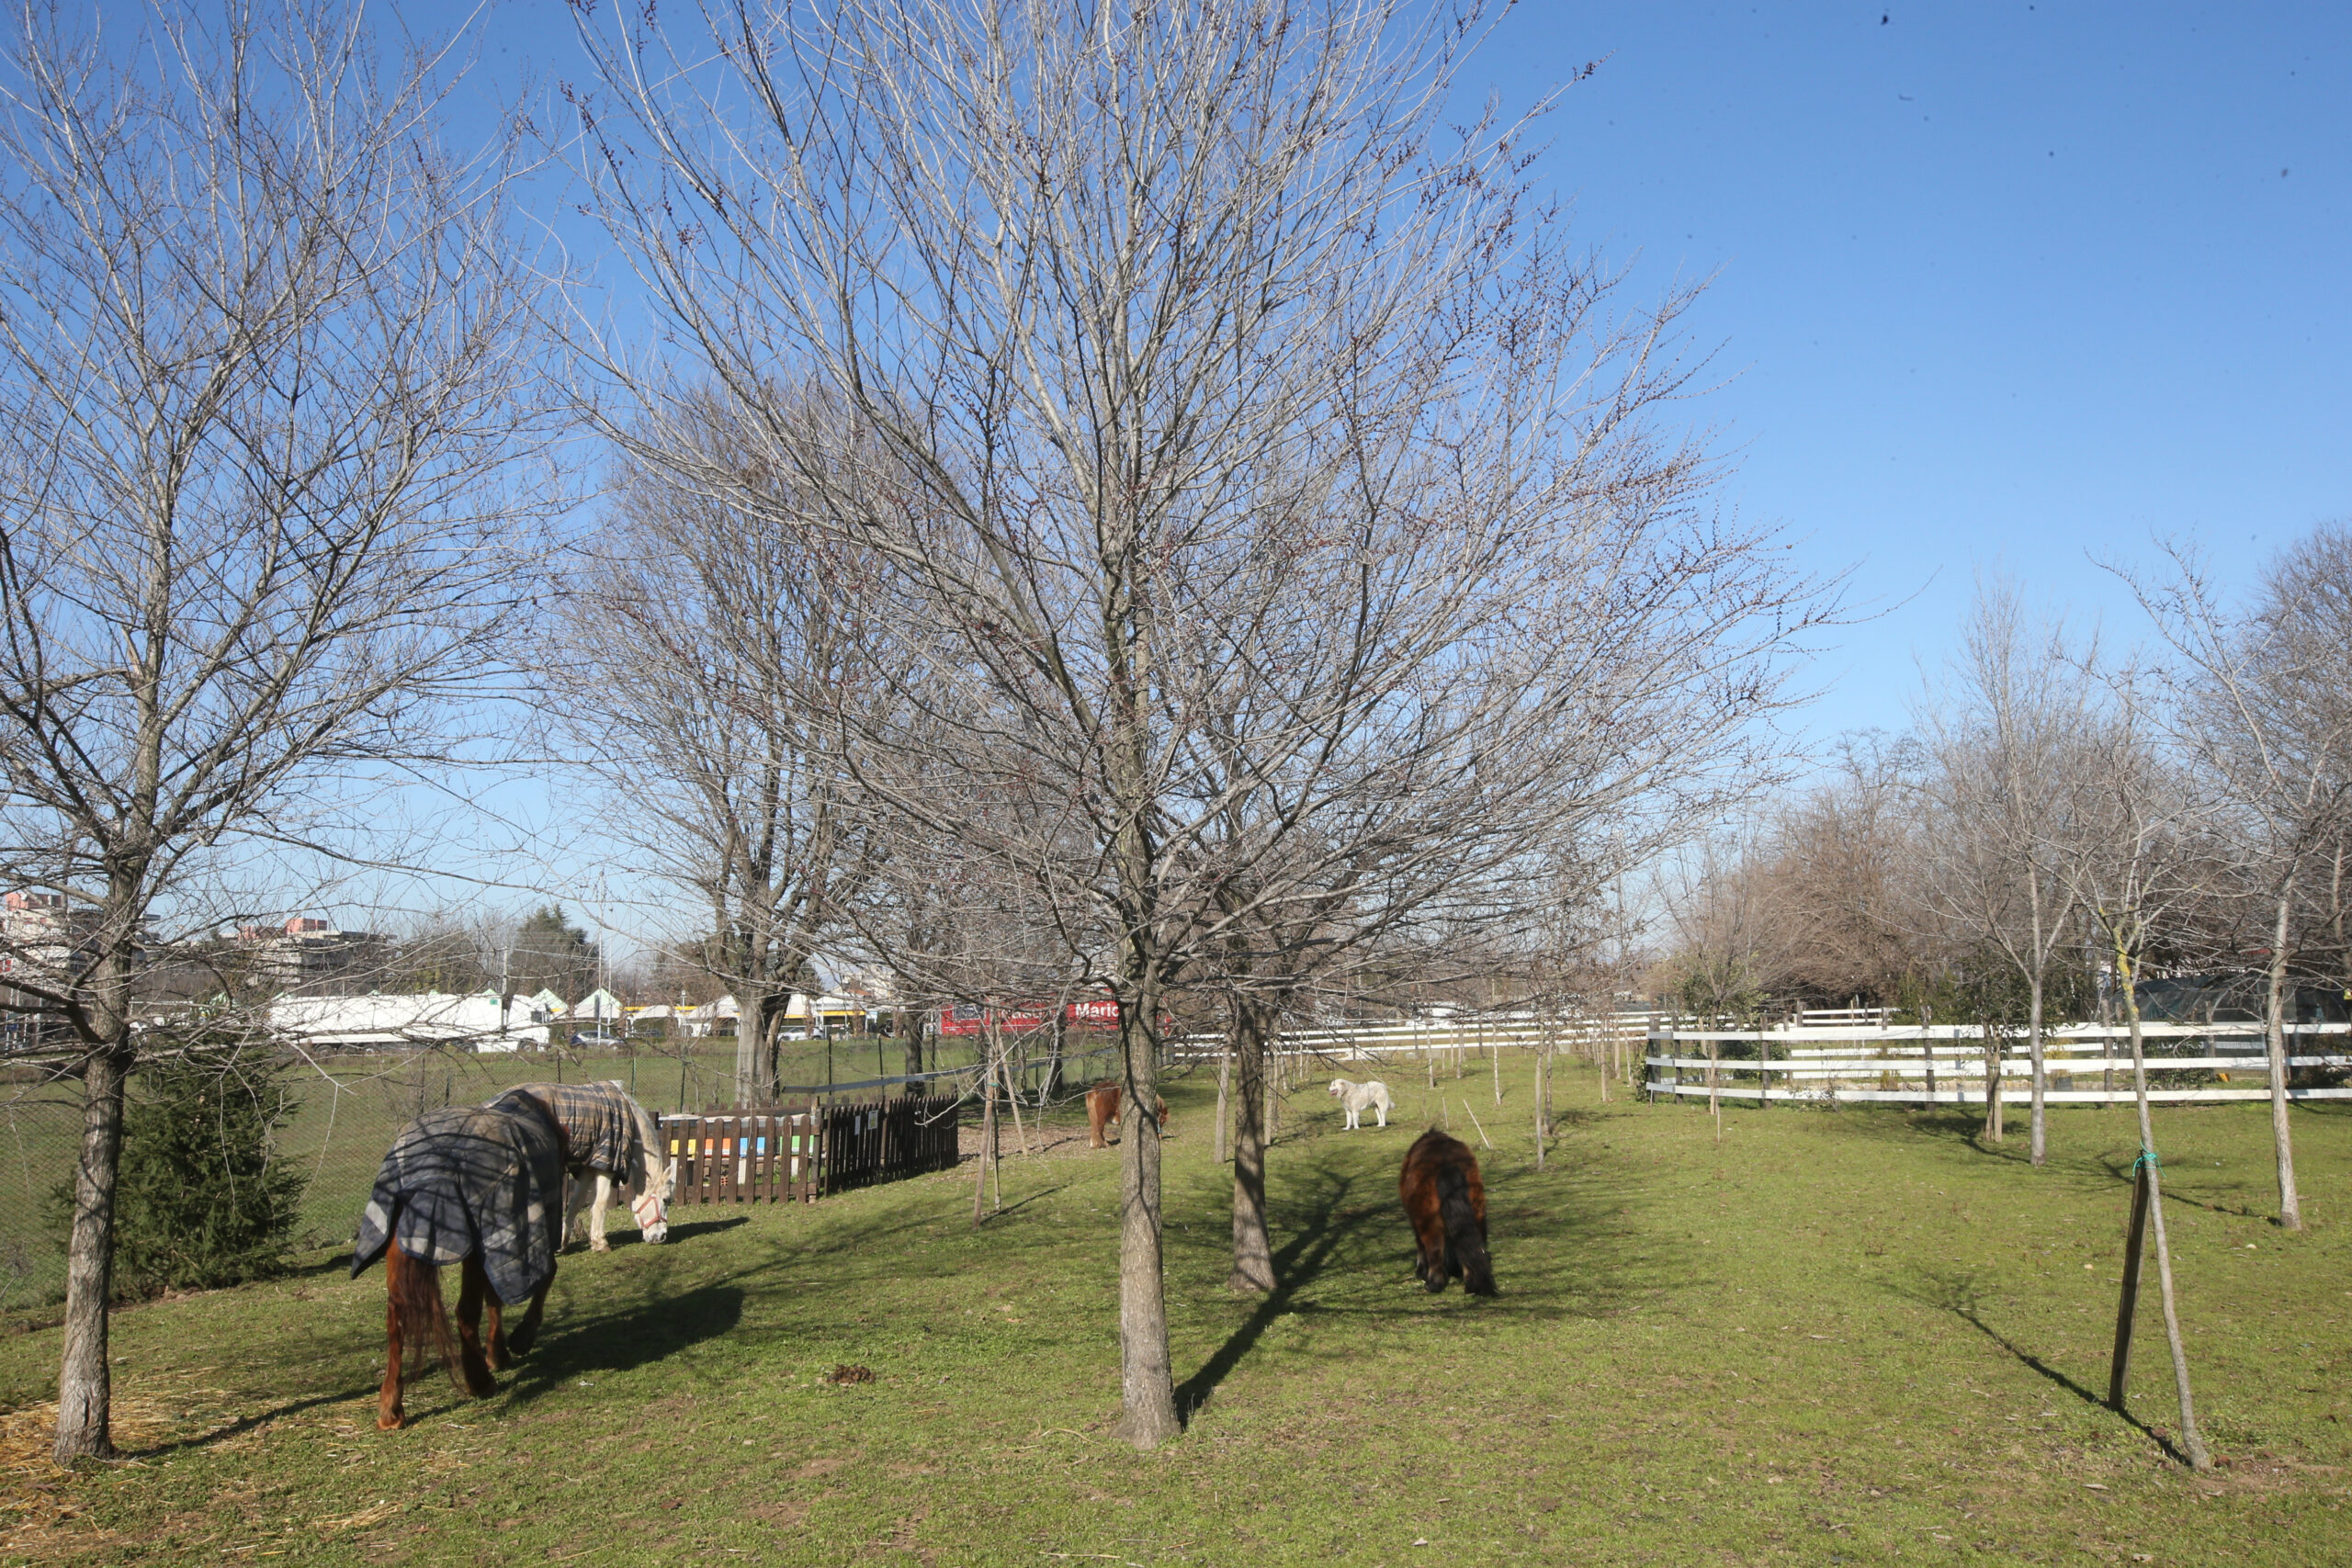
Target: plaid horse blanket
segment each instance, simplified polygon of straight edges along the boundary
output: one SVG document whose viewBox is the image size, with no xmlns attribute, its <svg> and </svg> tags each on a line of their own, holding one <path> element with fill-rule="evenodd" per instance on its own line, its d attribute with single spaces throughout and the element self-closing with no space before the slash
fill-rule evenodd
<svg viewBox="0 0 2352 1568">
<path fill-rule="evenodd" d="M 640 1174 L 646 1149 L 641 1112 L 636 1102 L 619 1087 L 600 1083 L 564 1084 L 539 1083 L 517 1086 L 489 1102 L 492 1109 L 526 1100 L 552 1118 L 563 1133 L 567 1147 L 567 1166 L 572 1171 L 603 1171 L 623 1186 Z"/>
<path fill-rule="evenodd" d="M 492 1287 L 505 1304 L 525 1302 L 552 1279 L 563 1220 L 562 1139 L 559 1128 L 536 1103 L 518 1106 L 452 1107 L 421 1114 L 398 1135 L 384 1160 L 360 1222 L 352 1267 L 354 1277 L 382 1254 L 394 1235 L 408 1257 L 440 1267 L 479 1254 Z"/>
</svg>

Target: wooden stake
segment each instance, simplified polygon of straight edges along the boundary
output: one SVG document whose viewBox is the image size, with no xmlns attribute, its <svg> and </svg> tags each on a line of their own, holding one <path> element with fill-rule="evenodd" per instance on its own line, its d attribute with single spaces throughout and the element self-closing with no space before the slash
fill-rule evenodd
<svg viewBox="0 0 2352 1568">
<path fill-rule="evenodd" d="M 1489 1140 L 1468 1101 L 1464 1099 L 1464 1103 L 1466 1114 L 1468 1114 L 1478 1133 L 1482 1145 L 1491 1152 L 1494 1146 Z"/>
<path fill-rule="evenodd" d="M 2124 1411 L 2125 1393 L 2148 1219 L 2150 1190 L 2145 1159 L 2135 1163 L 2133 1194 L 2128 1231 L 2111 1362 L 2108 1404 L 2119 1413 Z"/>
<path fill-rule="evenodd" d="M 1024 1157 L 1034 1156 L 1021 1112 L 1021 1097 L 1015 1089 L 1009 1061 L 1000 1053 L 1000 1067 L 1005 1080 L 1008 1100 L 1016 1127 L 1016 1133 Z"/>
</svg>

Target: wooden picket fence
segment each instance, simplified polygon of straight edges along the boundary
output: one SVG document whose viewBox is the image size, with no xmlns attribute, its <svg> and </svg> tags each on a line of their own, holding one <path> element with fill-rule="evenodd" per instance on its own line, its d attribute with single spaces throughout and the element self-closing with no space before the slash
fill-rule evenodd
<svg viewBox="0 0 2352 1568">
<path fill-rule="evenodd" d="M 678 1167 L 671 1201 L 675 1204 L 812 1201 L 831 1191 L 953 1167 L 958 1160 L 959 1097 L 940 1096 L 825 1104 L 813 1097 L 805 1110 L 769 1106 L 661 1116 L 662 1141 Z"/>
</svg>

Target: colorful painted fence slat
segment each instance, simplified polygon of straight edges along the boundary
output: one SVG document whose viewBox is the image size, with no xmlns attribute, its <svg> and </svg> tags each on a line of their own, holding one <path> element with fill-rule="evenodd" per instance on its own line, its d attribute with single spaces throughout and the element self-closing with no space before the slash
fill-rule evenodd
<svg viewBox="0 0 2352 1568">
<path fill-rule="evenodd" d="M 676 1204 L 806 1201 L 844 1189 L 954 1167 L 959 1157 L 957 1135 L 961 1100 L 942 1095 L 826 1105 L 813 1099 L 806 1108 L 765 1107 L 662 1116 L 662 1137 L 678 1169 L 672 1201 Z"/>
</svg>

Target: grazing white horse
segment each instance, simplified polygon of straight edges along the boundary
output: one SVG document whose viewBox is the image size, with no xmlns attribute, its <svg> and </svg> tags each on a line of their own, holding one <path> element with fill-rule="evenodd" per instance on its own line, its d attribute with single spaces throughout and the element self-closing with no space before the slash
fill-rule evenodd
<svg viewBox="0 0 2352 1568">
<path fill-rule="evenodd" d="M 631 1098 L 627 1105 L 638 1125 L 642 1153 L 619 1186 L 646 1242 L 659 1245 L 668 1235 L 667 1202 L 673 1189 L 677 1162 L 663 1159 L 658 1122 Z M 567 1242 L 573 1236 L 583 1209 L 588 1211 L 588 1241 L 593 1253 L 610 1250 L 605 1235 L 605 1216 L 616 1184 L 613 1173 L 599 1168 L 569 1180 L 564 1235 Z M 616 1081 L 610 1086 L 618 1092 L 621 1087 Z"/>
<path fill-rule="evenodd" d="M 616 1082 L 526 1085 L 507 1091 L 492 1104 L 526 1097 L 544 1110 L 564 1134 L 568 1194 L 560 1245 L 568 1243 L 587 1210 L 589 1245 L 595 1253 L 610 1250 L 605 1233 L 605 1213 L 616 1186 L 626 1197 L 645 1241 L 659 1244 L 667 1236 L 667 1200 L 671 1193 L 677 1162 L 663 1159 L 660 1129 L 651 1116 Z"/>
<path fill-rule="evenodd" d="M 1365 1109 L 1370 1108 L 1375 1111 L 1378 1126 L 1385 1129 L 1394 1102 L 1385 1085 L 1376 1080 L 1357 1084 L 1342 1078 L 1334 1078 L 1328 1091 L 1342 1104 L 1345 1113 L 1345 1127 L 1351 1130 L 1360 1129 L 1360 1118 Z"/>
</svg>

